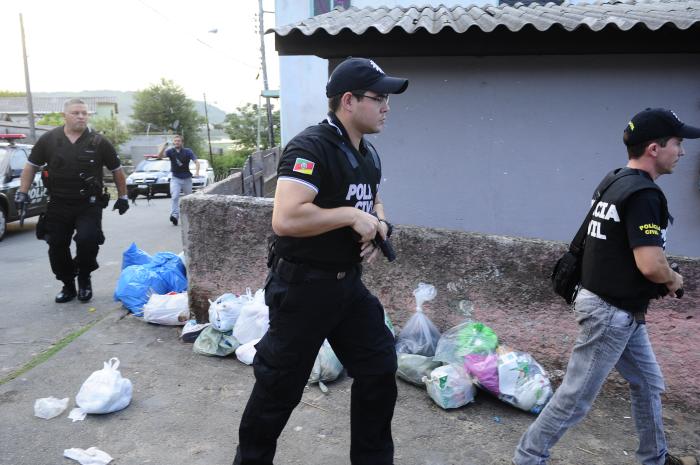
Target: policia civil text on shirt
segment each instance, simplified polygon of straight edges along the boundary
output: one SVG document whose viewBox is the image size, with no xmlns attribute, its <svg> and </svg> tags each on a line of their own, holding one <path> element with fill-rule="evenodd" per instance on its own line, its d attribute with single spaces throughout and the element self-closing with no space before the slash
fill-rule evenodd
<svg viewBox="0 0 700 465">
<path fill-rule="evenodd" d="M 92 297 L 91 273 L 98 268 L 97 258 L 99 247 L 105 240 L 101 225 L 102 209 L 107 207 L 109 196 L 103 184 L 103 166 L 112 171 L 119 198 L 115 201 L 113 210 L 118 210 L 120 215 L 129 210 L 125 178 L 117 153 L 109 140 L 87 127 L 88 107 L 81 99 L 70 99 L 64 105 L 64 115 L 65 124 L 41 136 L 33 148 L 21 176 L 21 185 L 15 197 L 17 208 L 23 208 L 29 200 L 27 193 L 37 170 L 45 166 L 44 181 L 49 193 L 49 201 L 45 215 L 37 223 L 37 237 L 48 242 L 50 266 L 57 279 L 63 283 L 62 289 L 55 298 L 56 303 L 64 303 L 72 300 L 77 296 L 80 301 L 89 301 Z M 72 257 L 70 247 L 72 238 L 76 244 L 76 256 Z M 78 280 L 78 290 L 75 284 L 76 275 Z"/>
<path fill-rule="evenodd" d="M 385 240 L 389 229 L 379 191 L 382 174 L 380 157 L 363 135 L 381 132 L 389 110 L 389 94 L 401 94 L 408 86 L 408 80 L 387 76 L 375 62 L 363 58 L 350 58 L 338 65 L 332 73 L 326 87 L 330 110 L 325 120 L 301 132 L 287 144 L 280 161 L 271 227 L 277 235 L 269 261 L 270 271 L 265 284 L 265 297 L 270 313 L 270 328 L 258 344 L 254 365 L 256 382 L 240 423 L 239 440 L 234 465 L 272 464 L 278 439 L 292 411 L 299 402 L 321 344 L 326 338 L 352 379 L 350 460 L 353 465 L 387 465 L 393 463 L 392 417 L 397 394 L 395 375 L 397 363 L 393 336 L 385 325 L 383 306 L 361 281 L 362 261 L 369 262 L 380 255 L 373 241 L 377 234 Z"/>
<path fill-rule="evenodd" d="M 664 253 L 668 228 L 673 222 L 664 193 L 655 181 L 659 176 L 672 173 L 684 152 L 682 145 L 683 138 L 700 138 L 700 129 L 683 124 L 673 112 L 662 108 L 645 109 L 633 117 L 624 130 L 623 137 L 629 160 L 626 167 L 616 169 L 607 174 L 596 189 L 583 252 L 581 286 L 574 302 L 574 313 L 580 328 L 562 384 L 536 420 L 523 435 L 514 455 L 513 463 L 517 465 L 542 465 L 547 463 L 549 451 L 567 430 L 585 417 L 609 373 L 614 367 L 630 384 L 631 409 L 640 443 L 635 456 L 642 465 L 698 465 L 695 456 L 679 457 L 669 453 L 664 433 L 661 394 L 665 390 L 663 377 L 650 343 L 644 318 L 650 300 L 666 296 L 679 297 L 683 284 L 683 277 L 670 267 Z"/>
</svg>

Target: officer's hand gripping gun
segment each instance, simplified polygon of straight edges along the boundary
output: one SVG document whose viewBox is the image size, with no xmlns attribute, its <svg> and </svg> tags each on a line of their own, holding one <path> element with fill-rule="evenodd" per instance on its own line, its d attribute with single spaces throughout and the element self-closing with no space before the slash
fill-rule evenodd
<svg viewBox="0 0 700 465">
<path fill-rule="evenodd" d="M 390 225 L 389 228 L 386 239 L 382 238 L 380 233 L 378 231 L 373 241 L 374 245 L 378 247 L 389 262 L 393 262 L 396 258 L 396 254 L 390 241 L 389 237 L 392 233 Z M 372 212 L 371 214 L 379 219 L 376 212 Z M 383 221 L 388 225 L 390 224 Z"/>
<path fill-rule="evenodd" d="M 662 297 L 668 295 L 669 291 L 665 284 L 659 284 L 658 289 L 659 297 Z M 680 266 L 676 263 L 672 263 L 670 266 L 671 269 L 677 273 L 680 273 Z M 684 291 L 682 287 L 675 292 L 675 297 L 679 299 L 683 297 Z"/>
<path fill-rule="evenodd" d="M 16 208 L 19 214 L 19 221 L 20 227 L 23 227 L 24 221 L 26 217 L 27 211 L 27 205 L 29 202 L 29 197 L 27 193 L 21 192 L 19 190 L 15 192 L 15 197 L 14 199 Z"/>
</svg>

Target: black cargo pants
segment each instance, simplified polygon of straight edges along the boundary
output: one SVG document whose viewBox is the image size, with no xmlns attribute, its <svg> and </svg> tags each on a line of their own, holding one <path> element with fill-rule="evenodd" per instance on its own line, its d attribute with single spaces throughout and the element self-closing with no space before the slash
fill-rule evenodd
<svg viewBox="0 0 700 465">
<path fill-rule="evenodd" d="M 384 310 L 378 299 L 370 293 L 361 281 L 361 266 L 356 266 L 342 275 L 326 272 L 310 272 L 296 283 L 290 284 L 273 271 L 268 277 L 265 298 L 270 311 L 270 329 L 256 346 L 257 352 L 253 363 L 256 382 L 240 423 L 238 445 L 234 465 L 272 465 L 275 453 L 277 440 L 295 407 L 299 402 L 321 345 L 326 337 L 353 381 L 351 395 L 351 437 L 350 456 L 352 465 L 393 465 L 393 441 L 391 433 L 391 423 L 397 395 L 395 376 L 397 361 L 393 336 L 384 323 Z"/>
<path fill-rule="evenodd" d="M 48 205 L 45 220 L 46 234 L 44 238 L 49 246 L 49 257 L 51 268 L 57 279 L 61 281 L 72 280 L 77 274 L 88 275 L 98 268 L 97 257 L 100 245 L 104 243 L 104 237 L 101 226 L 102 212 L 102 206 L 98 203 L 91 203 L 87 200 L 73 200 L 51 199 Z M 72 238 L 76 244 L 76 257 L 72 258 L 70 248 Z"/>
</svg>

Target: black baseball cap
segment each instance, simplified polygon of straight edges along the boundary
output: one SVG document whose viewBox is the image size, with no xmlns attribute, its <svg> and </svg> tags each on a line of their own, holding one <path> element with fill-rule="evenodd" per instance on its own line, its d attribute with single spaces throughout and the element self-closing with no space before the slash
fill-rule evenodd
<svg viewBox="0 0 700 465">
<path fill-rule="evenodd" d="M 350 57 L 339 64 L 332 72 L 326 86 L 326 94 L 328 98 L 347 92 L 357 90 L 366 90 L 375 92 L 378 94 L 399 94 L 405 91 L 408 85 L 408 79 L 387 76 L 381 68 L 372 60 L 365 58 L 356 58 Z"/>
<path fill-rule="evenodd" d="M 673 111 L 662 108 L 648 108 L 636 114 L 627 125 L 624 131 L 623 140 L 626 146 L 634 146 L 649 141 L 665 137 L 676 137 L 688 139 L 695 139 L 700 138 L 700 128 L 694 127 L 683 123 Z"/>
</svg>

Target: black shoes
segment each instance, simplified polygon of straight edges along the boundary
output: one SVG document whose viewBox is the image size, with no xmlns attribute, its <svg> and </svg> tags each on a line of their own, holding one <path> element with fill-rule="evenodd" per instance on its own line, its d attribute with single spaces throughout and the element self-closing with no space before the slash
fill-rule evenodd
<svg viewBox="0 0 700 465">
<path fill-rule="evenodd" d="M 669 453 L 667 453 L 666 458 L 665 465 L 698 465 L 698 462 L 696 458 L 691 456 L 680 457 L 672 455 Z"/>
<path fill-rule="evenodd" d="M 56 295 L 55 300 L 56 303 L 65 303 L 70 301 L 74 299 L 77 295 L 74 281 L 64 281 L 64 285 L 61 291 Z"/>
<path fill-rule="evenodd" d="M 170 221 L 172 222 L 174 226 L 177 226 L 178 224 L 178 218 L 172 215 L 170 217 Z"/>
<path fill-rule="evenodd" d="M 91 281 L 89 276 L 85 277 L 78 276 L 78 290 L 77 297 L 81 302 L 85 302 L 89 301 L 92 297 L 92 292 Z"/>
</svg>

